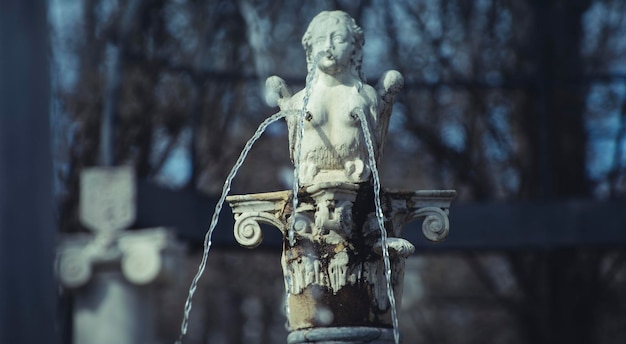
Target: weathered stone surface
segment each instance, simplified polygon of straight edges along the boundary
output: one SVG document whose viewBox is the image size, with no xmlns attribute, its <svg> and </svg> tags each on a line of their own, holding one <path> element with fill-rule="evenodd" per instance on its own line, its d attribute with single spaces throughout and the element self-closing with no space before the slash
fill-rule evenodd
<svg viewBox="0 0 626 344">
<path fill-rule="evenodd" d="M 298 207 L 294 215 L 291 206 L 291 195 L 289 191 L 227 197 L 236 219 L 235 231 L 242 231 L 241 227 L 249 226 L 261 233 L 258 223 L 273 224 L 287 237 L 291 217 L 295 217 L 294 230 L 295 245 L 291 246 L 285 238 L 282 262 L 289 307 L 289 323 L 292 330 L 322 327 L 358 326 L 381 327 L 391 327 L 391 319 L 388 296 L 386 290 L 380 233 L 373 210 L 371 189 L 367 185 L 338 182 L 325 182 L 306 187 L 300 194 Z M 456 194 L 450 190 L 392 191 L 384 190 L 382 202 L 389 233 L 388 243 L 392 268 L 392 282 L 397 305 L 401 303 L 402 286 L 405 258 L 414 252 L 414 245 L 401 238 L 402 228 L 406 223 L 422 218 L 432 219 L 424 222 L 424 227 L 436 227 L 448 232 L 447 215 L 449 206 Z"/>
</svg>

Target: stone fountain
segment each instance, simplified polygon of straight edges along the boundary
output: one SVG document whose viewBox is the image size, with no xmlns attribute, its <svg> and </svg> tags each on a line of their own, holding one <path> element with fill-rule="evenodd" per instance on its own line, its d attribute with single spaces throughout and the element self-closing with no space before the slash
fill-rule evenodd
<svg viewBox="0 0 626 344">
<path fill-rule="evenodd" d="M 289 332 L 288 343 L 399 343 L 396 308 L 401 298 L 405 259 L 414 252 L 415 246 L 402 238 L 403 227 L 412 220 L 423 219 L 422 231 L 428 240 L 439 241 L 446 237 L 449 229 L 448 210 L 457 193 L 453 190 L 428 190 L 408 191 L 388 190 L 380 187 L 376 165 L 380 161 L 394 98 L 403 85 L 403 77 L 396 71 L 385 72 L 375 88 L 366 84 L 361 69 L 364 39 L 362 30 L 348 14 L 340 11 L 319 13 L 312 21 L 302 39 L 309 69 L 306 88 L 292 95 L 282 78 L 272 76 L 266 80 L 268 104 L 278 106 L 285 116 L 289 130 L 289 143 L 291 158 L 295 166 L 295 190 L 232 196 L 226 197 L 235 217 L 234 235 L 242 246 L 253 248 L 262 242 L 261 223 L 277 227 L 284 235 L 282 265 L 287 296 L 286 304 Z"/>
</svg>

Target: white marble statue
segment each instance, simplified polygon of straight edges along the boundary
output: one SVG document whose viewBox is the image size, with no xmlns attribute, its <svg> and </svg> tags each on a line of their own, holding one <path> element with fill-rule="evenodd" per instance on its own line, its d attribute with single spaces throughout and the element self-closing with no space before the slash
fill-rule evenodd
<svg viewBox="0 0 626 344">
<path fill-rule="evenodd" d="M 303 108 L 305 97 L 309 95 L 304 121 L 303 137 L 301 143 L 299 181 L 301 185 L 309 185 L 322 182 L 332 181 L 358 183 L 369 181 L 372 175 L 368 164 L 368 152 L 366 147 L 358 113 L 363 113 L 371 132 L 375 148 L 376 161 L 380 157 L 391 113 L 393 97 L 403 85 L 403 78 L 398 71 L 388 71 L 384 73 L 375 89 L 365 83 L 361 68 L 364 40 L 363 31 L 347 13 L 340 11 L 324 11 L 314 17 L 302 39 L 302 43 L 305 50 L 309 72 L 308 93 L 306 88 L 292 96 L 285 83 L 281 78 L 274 76 L 267 79 L 268 103 L 273 106 L 278 105 L 282 111 L 292 111 L 286 118 L 289 127 L 290 151 L 292 161 L 297 158 L 295 150 L 298 120 Z"/>
</svg>

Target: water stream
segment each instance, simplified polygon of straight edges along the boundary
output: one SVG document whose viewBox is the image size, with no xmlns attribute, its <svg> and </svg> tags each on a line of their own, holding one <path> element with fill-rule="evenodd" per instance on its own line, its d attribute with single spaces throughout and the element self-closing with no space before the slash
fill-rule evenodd
<svg viewBox="0 0 626 344">
<path fill-rule="evenodd" d="M 293 156 L 294 170 L 294 179 L 292 191 L 293 196 L 292 199 L 292 214 L 290 223 L 288 227 L 288 239 L 291 247 L 294 247 L 294 229 L 296 209 L 298 205 L 299 177 L 301 154 L 301 143 L 304 131 L 304 120 L 307 112 L 307 108 L 311 92 L 311 88 L 317 69 L 316 67 L 320 60 L 323 56 L 325 52 L 320 52 L 314 59 L 307 74 L 302 106 L 297 118 L 295 127 L 296 133 Z"/>
<path fill-rule="evenodd" d="M 294 233 L 295 217 L 298 204 L 298 192 L 300 187 L 299 182 L 299 177 L 301 154 L 301 143 L 304 131 L 304 120 L 307 112 L 306 108 L 307 108 L 311 92 L 311 88 L 317 69 L 316 67 L 323 55 L 323 53 L 319 53 L 314 59 L 308 71 L 305 83 L 305 88 L 302 107 L 297 116 L 295 127 L 296 133 L 293 156 L 294 174 L 292 192 L 292 213 L 287 231 L 287 235 L 290 247 L 293 247 L 295 242 Z M 285 300 L 285 310 L 288 322 L 290 318 L 290 311 L 288 299 L 290 290 L 286 289 Z"/>
<path fill-rule="evenodd" d="M 362 110 L 357 108 L 353 111 L 358 115 L 368 151 L 370 169 L 372 173 L 374 182 L 374 199 L 376 210 L 376 215 L 381 235 L 381 240 L 387 290 L 391 311 L 391 315 L 393 328 L 394 340 L 396 344 L 400 344 L 399 324 L 394 293 L 393 292 L 391 274 L 391 267 L 387 239 L 387 232 L 384 223 L 384 216 L 380 199 L 380 180 L 375 158 L 371 132 L 365 115 Z"/>
<path fill-rule="evenodd" d="M 265 130 L 270 125 L 289 114 L 285 111 L 281 111 L 269 117 L 261 123 L 252 137 L 247 141 L 236 162 L 227 177 L 223 187 L 221 195 L 216 205 L 209 228 L 205 234 L 203 256 L 197 272 L 192 281 L 185 304 L 184 310 L 184 314 L 181 326 L 181 332 L 175 344 L 181 344 L 183 338 L 187 332 L 190 314 L 192 306 L 192 299 L 197 287 L 199 280 L 205 269 L 209 253 L 212 243 L 211 239 L 217 223 L 223 205 L 231 187 L 232 181 L 245 160 L 254 143 L 258 140 Z"/>
</svg>

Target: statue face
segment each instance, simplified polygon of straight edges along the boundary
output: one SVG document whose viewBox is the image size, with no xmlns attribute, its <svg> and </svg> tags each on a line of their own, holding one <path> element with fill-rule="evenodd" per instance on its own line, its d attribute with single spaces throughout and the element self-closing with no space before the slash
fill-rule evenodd
<svg viewBox="0 0 626 344">
<path fill-rule="evenodd" d="M 328 74 L 334 75 L 339 73 L 348 69 L 350 64 L 350 59 L 354 49 L 351 35 L 346 26 L 332 17 L 320 23 L 316 26 L 312 36 L 312 57 L 315 58 L 319 54 L 323 54 L 317 66 L 320 70 Z"/>
</svg>

